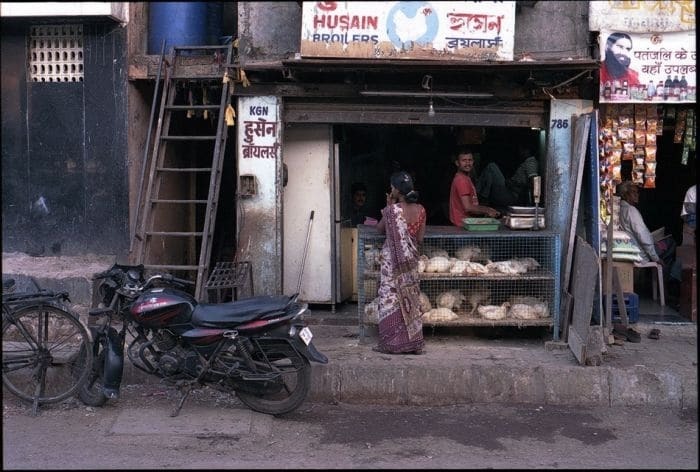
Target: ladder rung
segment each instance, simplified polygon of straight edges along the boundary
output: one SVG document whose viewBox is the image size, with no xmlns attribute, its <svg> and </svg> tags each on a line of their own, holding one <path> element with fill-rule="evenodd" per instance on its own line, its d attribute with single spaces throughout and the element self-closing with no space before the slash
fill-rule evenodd
<svg viewBox="0 0 700 472">
<path fill-rule="evenodd" d="M 200 266 L 192 265 L 150 265 L 144 264 L 144 268 L 149 269 L 162 269 L 183 270 L 198 270 Z"/>
<path fill-rule="evenodd" d="M 162 167 L 158 167 L 157 169 L 158 171 L 169 172 L 211 172 L 212 168 L 211 167 L 201 168 L 174 168 Z"/>
<path fill-rule="evenodd" d="M 207 140 L 215 140 L 217 136 L 186 136 L 182 135 L 184 136 L 161 136 L 160 139 L 165 140 L 178 140 L 182 141 L 189 140 L 200 140 L 198 141 Z"/>
<path fill-rule="evenodd" d="M 212 72 L 211 74 L 199 73 L 196 75 L 196 79 L 203 80 L 207 79 L 208 80 L 221 80 L 221 74 L 217 72 Z M 174 72 L 170 77 L 170 79 L 188 79 L 190 80 L 194 78 L 192 74 Z"/>
<path fill-rule="evenodd" d="M 205 110 L 214 109 L 219 109 L 220 105 L 211 104 L 209 105 L 167 105 L 165 108 L 169 110 L 187 110 L 194 109 L 198 110 L 207 109 Z"/>
<path fill-rule="evenodd" d="M 226 45 L 204 45 L 202 46 L 174 46 L 173 49 L 176 50 L 195 50 L 216 49 L 226 49 L 230 46 Z"/>
<path fill-rule="evenodd" d="M 201 236 L 204 234 L 201 232 L 181 232 L 153 231 L 149 231 L 145 234 L 155 236 L 184 236 L 182 237 L 189 236 Z"/>
<path fill-rule="evenodd" d="M 171 199 L 154 199 L 150 201 L 153 203 L 185 203 L 183 204 L 192 203 L 205 204 L 209 201 L 205 200 L 187 200 L 181 199 L 183 200 Z"/>
</svg>

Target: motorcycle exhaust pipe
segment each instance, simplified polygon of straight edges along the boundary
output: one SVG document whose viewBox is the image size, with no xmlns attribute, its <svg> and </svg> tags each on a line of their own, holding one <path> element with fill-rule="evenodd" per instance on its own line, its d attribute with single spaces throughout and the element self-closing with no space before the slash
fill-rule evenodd
<svg viewBox="0 0 700 472">
<path fill-rule="evenodd" d="M 114 328 L 110 328 L 107 332 L 106 340 L 104 364 L 103 389 L 104 395 L 110 399 L 117 399 L 119 396 L 119 391 L 122 378 L 124 362 L 124 336 L 119 334 Z"/>
</svg>

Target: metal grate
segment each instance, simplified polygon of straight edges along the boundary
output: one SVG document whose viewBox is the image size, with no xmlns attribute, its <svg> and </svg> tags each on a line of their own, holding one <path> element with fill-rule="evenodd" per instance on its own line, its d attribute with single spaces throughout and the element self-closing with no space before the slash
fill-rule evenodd
<svg viewBox="0 0 700 472">
<path fill-rule="evenodd" d="M 37 25 L 31 27 L 29 42 L 29 80 L 35 82 L 83 82 L 83 25 Z"/>
<path fill-rule="evenodd" d="M 239 290 L 248 285 L 251 297 L 254 293 L 252 275 L 252 264 L 246 260 L 239 262 L 218 262 L 213 269 L 205 286 L 207 297 L 209 297 L 209 291 L 216 290 L 216 296 L 215 302 L 220 303 L 229 298 L 234 301 L 240 298 Z"/>
<path fill-rule="evenodd" d="M 443 310 L 424 317 L 424 325 L 461 325 L 486 326 L 505 325 L 528 326 L 557 326 L 559 274 L 559 235 L 542 231 L 501 231 L 482 234 L 449 227 L 429 227 L 422 250 L 422 261 L 419 266 L 424 313 L 436 308 L 447 308 L 457 316 L 451 320 L 435 320 L 448 313 Z M 377 297 L 380 276 L 379 272 L 380 254 L 385 236 L 377 234 L 374 228 L 361 226 L 358 241 L 358 313 L 361 325 L 376 323 Z M 494 319 L 493 315 L 499 308 L 507 313 L 504 319 Z"/>
</svg>

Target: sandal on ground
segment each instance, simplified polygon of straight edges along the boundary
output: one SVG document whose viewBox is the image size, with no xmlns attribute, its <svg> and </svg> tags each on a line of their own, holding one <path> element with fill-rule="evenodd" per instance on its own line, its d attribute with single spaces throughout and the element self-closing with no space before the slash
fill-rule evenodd
<svg viewBox="0 0 700 472">
<path fill-rule="evenodd" d="M 614 327 L 612 331 L 613 336 L 618 339 L 627 340 L 627 327 L 623 325 L 614 325 Z"/>
<path fill-rule="evenodd" d="M 660 336 L 660 330 L 656 328 L 652 328 L 648 334 L 648 337 L 651 339 L 658 340 Z"/>
<path fill-rule="evenodd" d="M 636 343 L 640 343 L 641 341 L 641 337 L 640 333 L 637 332 L 631 328 L 628 328 L 626 332 L 627 339 L 629 342 Z"/>
</svg>

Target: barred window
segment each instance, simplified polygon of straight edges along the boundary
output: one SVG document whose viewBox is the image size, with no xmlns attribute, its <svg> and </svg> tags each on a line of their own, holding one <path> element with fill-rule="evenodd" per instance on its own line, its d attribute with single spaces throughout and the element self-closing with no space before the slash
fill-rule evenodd
<svg viewBox="0 0 700 472">
<path fill-rule="evenodd" d="M 83 25 L 62 25 L 36 25 L 31 27 L 29 41 L 29 80 L 33 82 L 83 82 Z"/>
</svg>

